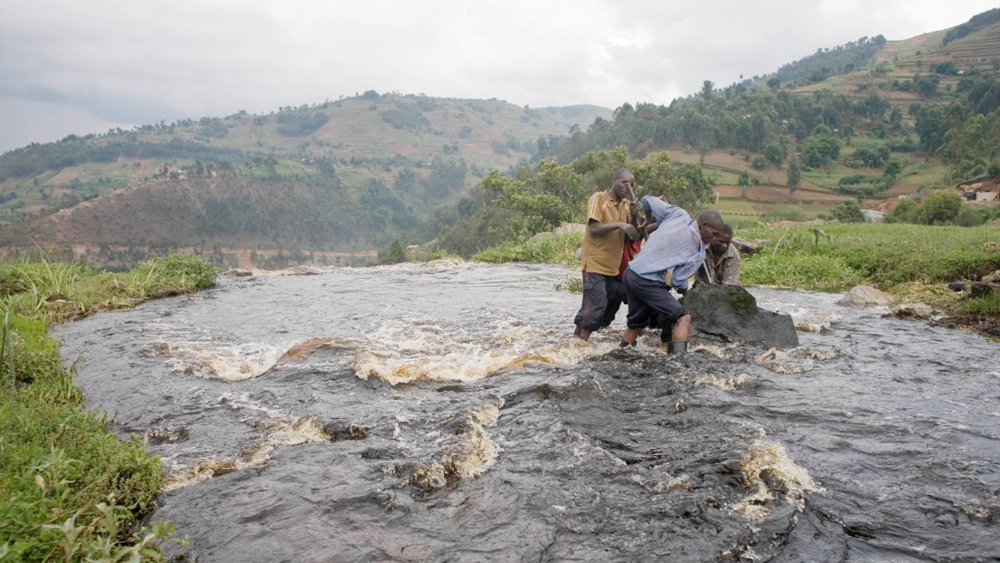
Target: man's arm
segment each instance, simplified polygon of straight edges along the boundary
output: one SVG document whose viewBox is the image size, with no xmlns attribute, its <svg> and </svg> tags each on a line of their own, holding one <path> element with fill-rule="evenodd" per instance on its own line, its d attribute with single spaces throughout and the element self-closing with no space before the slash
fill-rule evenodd
<svg viewBox="0 0 1000 563">
<path fill-rule="evenodd" d="M 651 213 L 657 223 L 661 223 L 666 220 L 682 215 L 688 215 L 685 211 L 679 207 L 668 203 L 665 199 L 652 196 L 643 196 L 641 203 L 643 209 L 647 211 L 647 215 Z"/>
<path fill-rule="evenodd" d="M 627 235 L 634 240 L 639 240 L 639 233 L 635 226 L 625 222 L 611 223 L 603 223 L 592 218 L 588 221 L 588 230 L 592 236 L 603 236 L 608 234 L 615 230 L 622 230 Z"/>
<path fill-rule="evenodd" d="M 737 252 L 731 256 L 724 260 L 722 267 L 721 283 L 725 285 L 740 286 L 739 277 L 741 266 L 741 259 L 739 253 Z"/>
</svg>

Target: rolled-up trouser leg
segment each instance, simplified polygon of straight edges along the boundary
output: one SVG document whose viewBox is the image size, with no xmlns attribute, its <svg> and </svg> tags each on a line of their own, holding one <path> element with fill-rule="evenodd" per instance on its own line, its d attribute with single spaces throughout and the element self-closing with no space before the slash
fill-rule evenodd
<svg viewBox="0 0 1000 563">
<path fill-rule="evenodd" d="M 606 282 L 609 276 L 583 271 L 583 294 L 581 308 L 575 317 L 575 324 L 586 330 L 593 332 L 602 327 L 608 303 L 607 286 Z"/>
<path fill-rule="evenodd" d="M 650 319 L 654 314 L 659 314 L 659 325 L 665 328 L 672 325 L 678 319 L 688 313 L 686 308 L 681 305 L 670 293 L 670 288 L 661 281 L 648 280 L 636 274 L 631 270 L 627 270 L 625 275 L 626 289 L 628 293 L 629 305 L 628 328 L 645 328 L 649 325 Z"/>
<path fill-rule="evenodd" d="M 607 276 L 605 280 L 607 299 L 607 303 L 602 321 L 602 326 L 608 326 L 613 322 L 616 315 L 620 308 L 622 303 L 626 301 L 626 292 L 624 284 L 615 277 Z"/>
</svg>

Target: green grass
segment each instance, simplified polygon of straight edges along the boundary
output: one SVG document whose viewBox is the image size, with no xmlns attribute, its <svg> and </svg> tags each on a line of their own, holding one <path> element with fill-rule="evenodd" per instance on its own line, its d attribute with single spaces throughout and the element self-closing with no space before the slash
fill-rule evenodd
<svg viewBox="0 0 1000 563">
<path fill-rule="evenodd" d="M 715 204 L 709 206 L 725 216 L 726 214 L 747 215 L 757 216 L 759 213 L 751 202 L 745 200 L 725 198 L 720 198 Z"/>
<path fill-rule="evenodd" d="M 994 317 L 1000 317 L 1000 294 L 996 293 L 991 293 L 981 298 L 969 299 L 962 304 L 961 310 L 965 313 L 986 315 Z"/>
<path fill-rule="evenodd" d="M 56 341 L 47 334 L 48 325 L 66 318 L 111 307 L 132 305 L 162 294 L 196 291 L 213 285 L 217 270 L 197 257 L 174 254 L 147 261 L 131 272 L 111 275 L 74 265 L 40 261 L 0 262 L 0 319 L 0 460 L 0 561 L 159 561 L 165 558 L 158 547 L 170 539 L 174 527 L 163 522 L 138 531 L 138 518 L 149 511 L 162 482 L 159 460 L 146 454 L 145 443 L 136 437 L 121 441 L 111 432 L 111 424 L 102 413 L 88 411 L 71 372 L 63 366 Z"/>
<path fill-rule="evenodd" d="M 904 224 L 826 224 L 821 227 L 829 237 L 817 237 L 810 227 L 796 227 L 784 229 L 758 228 L 739 234 L 748 240 L 764 240 L 758 254 L 744 261 L 743 271 L 752 276 L 746 283 L 816 289 L 844 289 L 856 281 L 864 281 L 886 289 L 909 282 L 948 282 L 960 279 L 970 279 L 1000 269 L 1000 254 L 984 243 L 1000 241 L 1000 229 L 985 227 L 938 227 Z M 817 260 L 829 262 L 830 277 L 799 276 L 789 265 L 798 263 L 804 271 L 817 271 Z M 832 275 L 837 269 L 844 269 L 844 275 Z"/>
<path fill-rule="evenodd" d="M 830 290 L 850 287 L 862 281 L 861 273 L 849 266 L 843 258 L 817 255 L 789 255 L 785 254 L 769 255 L 765 254 L 743 261 L 740 276 L 741 283 L 749 286 L 760 285 Z"/>
<path fill-rule="evenodd" d="M 523 243 L 506 243 L 480 252 L 471 258 L 476 261 L 497 263 L 514 262 L 526 262 L 549 263 L 570 265 L 579 264 L 579 260 L 575 256 L 576 250 L 582 245 L 583 233 L 570 233 L 563 235 L 542 234 Z"/>
<path fill-rule="evenodd" d="M 705 169 L 706 173 L 716 184 L 723 185 L 738 185 L 740 174 L 723 168 L 709 165 L 705 165 L 703 168 Z"/>
</svg>

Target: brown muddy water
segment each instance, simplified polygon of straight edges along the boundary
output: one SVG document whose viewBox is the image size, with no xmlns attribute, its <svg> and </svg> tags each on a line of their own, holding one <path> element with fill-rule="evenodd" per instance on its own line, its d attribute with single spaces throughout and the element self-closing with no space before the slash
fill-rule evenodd
<svg viewBox="0 0 1000 563">
<path fill-rule="evenodd" d="M 554 288 L 577 273 L 559 266 L 487 265 L 442 261 L 391 267 L 329 270 L 313 275 L 224 278 L 218 289 L 149 303 L 137 309 L 102 314 L 57 328 L 67 361 L 83 356 L 77 380 L 92 407 L 107 410 L 122 434 L 142 434 L 162 461 L 169 485 L 152 519 L 173 521 L 199 562 L 356 561 L 731 561 L 834 562 L 1000 561 L 1000 346 L 981 337 L 917 322 L 883 319 L 880 310 L 853 311 L 834 305 L 840 295 L 753 289 L 761 307 L 793 314 L 803 346 L 768 358 L 763 350 L 703 341 L 684 357 L 665 356 L 655 335 L 645 336 L 636 349 L 617 350 L 624 313 L 610 331 L 582 344 L 570 335 L 580 297 Z"/>
</svg>

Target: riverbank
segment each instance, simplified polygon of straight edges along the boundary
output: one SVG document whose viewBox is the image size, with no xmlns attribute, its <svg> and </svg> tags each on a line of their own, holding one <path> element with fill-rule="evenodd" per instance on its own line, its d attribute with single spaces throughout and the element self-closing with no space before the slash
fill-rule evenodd
<svg viewBox="0 0 1000 563">
<path fill-rule="evenodd" d="M 995 293 L 976 298 L 969 298 L 967 292 L 949 290 L 949 283 L 962 282 L 967 289 L 973 282 L 1000 269 L 1000 228 L 985 226 L 968 228 L 897 224 L 868 224 L 831 223 L 816 226 L 760 227 L 737 232 L 737 236 L 758 243 L 758 252 L 743 259 L 741 281 L 744 285 L 828 291 L 844 291 L 858 284 L 872 285 L 894 296 L 904 303 L 927 303 L 945 316 L 937 322 L 947 326 L 970 329 L 993 338 L 1000 336 L 1000 296 Z M 540 262 L 572 265 L 579 263 L 574 255 L 582 240 L 582 233 L 562 235 L 540 235 L 522 244 L 508 244 L 485 250 L 474 256 L 474 260 L 490 262 Z M 579 289 L 579 285 L 571 280 L 566 287 Z"/>
<path fill-rule="evenodd" d="M 158 523 L 139 531 L 137 521 L 153 508 L 152 502 L 163 484 L 159 459 L 147 454 L 145 442 L 136 436 L 123 441 L 110 432 L 112 423 L 104 414 L 88 411 L 74 380 L 73 368 L 64 368 L 56 340 L 47 335 L 49 325 L 105 310 L 130 307 L 156 297 L 191 292 L 212 287 L 218 270 L 197 257 L 175 254 L 142 262 L 137 268 L 125 273 L 98 272 L 78 265 L 41 261 L 0 261 L 0 335 L 0 541 L 0 561 L 161 560 L 160 546 L 170 539 L 173 529 L 169 523 Z"/>
</svg>

